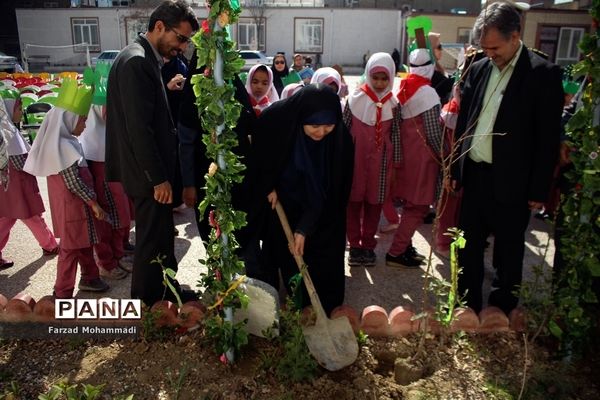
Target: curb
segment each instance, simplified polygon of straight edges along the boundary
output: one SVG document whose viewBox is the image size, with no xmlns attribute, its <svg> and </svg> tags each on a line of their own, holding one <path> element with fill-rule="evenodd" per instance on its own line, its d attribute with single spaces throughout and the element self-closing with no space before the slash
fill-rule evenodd
<svg viewBox="0 0 600 400">
<path fill-rule="evenodd" d="M 398 306 L 389 313 L 382 307 L 375 305 L 364 308 L 360 314 L 353 308 L 347 305 L 343 305 L 334 309 L 331 314 L 331 319 L 347 316 L 355 333 L 362 331 L 369 336 L 378 337 L 402 337 L 421 330 L 423 326 L 432 333 L 438 333 L 442 330 L 440 324 L 429 316 L 425 322 L 424 318 L 417 319 L 413 308 L 409 306 Z M 491 306 L 483 309 L 478 315 L 470 308 L 458 308 L 454 310 L 454 318 L 450 326 L 450 332 L 463 331 L 477 333 L 487 333 L 512 331 L 523 332 L 526 328 L 526 311 L 518 306 L 508 316 L 499 308 Z M 28 293 L 20 293 L 9 300 L 0 293 L 0 322 L 22 323 L 35 322 L 51 323 L 62 321 L 54 319 L 55 311 L 54 297 L 50 296 L 44 296 L 36 302 Z M 154 323 L 157 327 L 169 326 L 187 328 L 192 328 L 206 316 L 206 307 L 198 301 L 185 302 L 180 309 L 172 302 L 163 300 L 156 303 L 150 308 L 151 312 L 160 312 Z M 88 319 L 80 322 L 89 324 L 92 320 Z M 433 309 L 429 309 L 428 315 L 432 315 Z M 112 320 L 117 322 L 122 320 Z"/>
</svg>

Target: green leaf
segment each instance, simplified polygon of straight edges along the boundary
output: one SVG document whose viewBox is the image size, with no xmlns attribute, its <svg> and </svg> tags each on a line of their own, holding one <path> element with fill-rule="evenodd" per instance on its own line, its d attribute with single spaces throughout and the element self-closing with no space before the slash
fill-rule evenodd
<svg viewBox="0 0 600 400">
<path fill-rule="evenodd" d="M 548 324 L 548 328 L 552 335 L 559 339 L 562 338 L 563 334 L 563 330 L 552 320 L 550 320 Z"/>
</svg>

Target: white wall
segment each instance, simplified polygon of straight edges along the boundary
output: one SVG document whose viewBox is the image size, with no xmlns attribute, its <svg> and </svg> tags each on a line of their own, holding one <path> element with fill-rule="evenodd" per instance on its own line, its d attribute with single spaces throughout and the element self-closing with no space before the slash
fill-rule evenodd
<svg viewBox="0 0 600 400">
<path fill-rule="evenodd" d="M 363 53 L 383 51 L 391 53 L 394 48 L 400 48 L 400 12 L 396 10 L 368 9 L 293 8 L 292 8 L 269 8 L 264 15 L 267 19 L 266 53 L 272 55 L 278 51 L 285 51 L 290 63 L 294 50 L 294 17 L 324 18 L 323 54 L 321 60 L 323 65 L 361 66 Z M 88 8 L 84 9 L 17 9 L 16 13 L 21 49 L 25 48 L 24 43 L 51 46 L 69 45 L 73 44 L 70 19 L 74 17 L 97 17 L 99 21 L 100 41 L 101 50 L 119 49 L 127 45 L 125 18 L 132 15 L 149 15 L 151 9 L 117 8 Z M 51 55 L 51 63 L 70 65 L 85 65 L 85 53 L 77 53 L 70 49 L 39 49 L 28 46 L 26 55 Z M 196 10 L 198 18 L 205 18 L 207 13 L 203 7 Z M 243 10 L 242 17 L 251 17 L 249 11 Z M 234 39 L 236 34 L 234 27 L 233 31 Z M 92 56 L 99 54 L 95 51 Z"/>
<path fill-rule="evenodd" d="M 294 52 L 294 18 L 324 18 L 323 51 L 321 61 L 323 65 L 339 64 L 345 66 L 362 66 L 362 55 L 368 51 L 372 53 L 380 51 L 391 53 L 394 48 L 399 48 L 400 39 L 399 22 L 401 12 L 394 10 L 307 8 L 279 9 L 267 10 L 266 14 L 267 22 L 266 50 L 267 54 L 272 55 L 278 51 L 285 51 L 289 63 Z M 242 17 L 250 17 L 249 12 L 243 12 Z"/>
</svg>

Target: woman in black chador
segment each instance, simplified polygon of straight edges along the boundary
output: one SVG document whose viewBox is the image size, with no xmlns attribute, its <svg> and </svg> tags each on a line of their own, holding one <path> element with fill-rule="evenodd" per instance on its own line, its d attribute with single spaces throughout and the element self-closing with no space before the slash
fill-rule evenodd
<svg viewBox="0 0 600 400">
<path fill-rule="evenodd" d="M 289 98 L 275 103 L 262 113 L 259 120 L 254 153 L 256 171 L 254 209 L 267 211 L 254 216 L 267 222 L 263 233 L 262 264 L 269 276 L 267 280 L 272 284 L 278 282 L 276 269 L 280 269 L 289 293 L 289 279 L 299 271 L 290 251 L 303 256 L 325 310 L 328 314 L 337 306 L 342 304 L 344 297 L 344 257 L 346 238 L 346 207 L 352 180 L 353 149 L 352 140 L 343 123 L 338 97 L 329 87 L 321 85 L 310 85 Z M 272 208 L 278 199 L 287 214 L 295 239 L 295 246 L 290 250 L 276 213 Z M 304 290 L 303 305 L 309 305 L 309 298 Z"/>
</svg>

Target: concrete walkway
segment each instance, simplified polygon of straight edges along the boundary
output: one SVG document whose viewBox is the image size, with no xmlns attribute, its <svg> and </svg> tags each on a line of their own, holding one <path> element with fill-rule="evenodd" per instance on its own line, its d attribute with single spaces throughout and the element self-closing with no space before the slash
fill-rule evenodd
<svg viewBox="0 0 600 400">
<path fill-rule="evenodd" d="M 414 303 L 418 308 L 423 297 L 423 276 L 425 268 L 414 270 L 406 270 L 387 267 L 385 263 L 385 254 L 391 243 L 393 233 L 379 234 L 379 243 L 376 250 L 378 259 L 375 267 L 368 268 L 346 267 L 346 303 L 358 310 L 370 305 L 378 305 L 390 311 L 396 306 Z M 13 228 L 7 245 L 3 252 L 3 257 L 15 262 L 15 266 L 6 270 L 0 271 L 0 292 L 9 298 L 20 292 L 26 292 L 36 300 L 51 293 L 55 279 L 57 257 L 42 257 L 42 251 L 26 226 L 18 221 Z M 205 256 L 204 248 L 196 231 L 193 209 L 186 209 L 182 212 L 174 213 L 174 218 L 179 234 L 175 239 L 176 254 L 179 261 L 178 280 L 196 290 L 200 275 L 206 269 L 197 261 Z M 550 225 L 532 218 L 527 237 L 525 261 L 527 278 L 532 275 L 531 269 L 532 265 L 540 265 L 547 241 Z M 108 293 L 96 297 L 129 298 L 130 277 L 123 280 L 109 282 L 111 289 Z M 422 225 L 413 240 L 415 246 L 421 254 L 429 254 L 429 241 L 432 225 Z M 448 265 L 434 254 L 432 260 L 432 272 L 448 277 Z M 489 248 L 485 284 L 488 289 L 493 275 L 490 257 L 492 247 Z M 551 241 L 544 264 L 546 269 L 551 265 L 554 249 Z M 46 183 L 46 179 L 37 179 L 48 210 Z M 76 290 L 76 297 L 95 297 L 88 292 L 81 293 Z M 51 224 L 51 219 L 48 211 L 44 214 L 47 223 Z M 134 240 L 134 229 L 130 235 Z"/>
<path fill-rule="evenodd" d="M 346 265 L 346 302 L 360 312 L 365 306 L 378 305 L 390 311 L 396 306 L 414 303 L 418 308 L 423 298 L 423 278 L 424 268 L 420 270 L 402 270 L 385 266 L 385 254 L 390 246 L 393 233 L 379 235 L 379 243 L 376 250 L 378 259 L 375 268 L 351 268 Z M 21 222 L 17 222 L 11 233 L 8 244 L 3 252 L 3 257 L 15 261 L 15 266 L 0 272 L 0 292 L 9 298 L 20 292 L 29 293 L 35 300 L 52 293 L 56 269 L 56 258 L 43 257 L 41 250 L 30 232 Z M 200 275 L 206 269 L 197 261 L 204 257 L 204 249 L 196 229 L 193 210 L 186 209 L 180 213 L 174 213 L 174 218 L 179 234 L 175 239 L 176 255 L 179 261 L 178 280 L 196 290 Z M 533 275 L 531 266 L 544 264 L 544 269 L 548 270 L 552 264 L 554 252 L 553 242 L 548 240 L 548 234 L 551 230 L 551 225 L 532 218 L 526 237 L 525 268 L 524 277 L 529 280 Z M 413 239 L 413 243 L 420 253 L 428 256 L 432 225 L 422 225 Z M 130 278 L 109 282 L 112 288 L 106 295 L 116 298 L 129 298 Z M 484 300 L 486 300 L 493 274 L 491 267 L 491 255 L 493 244 L 487 251 Z M 432 260 L 432 273 L 448 277 L 448 266 L 434 254 Z M 44 215 L 47 223 L 51 225 L 46 187 L 46 179 L 37 179 L 48 211 Z M 346 76 L 346 81 L 351 91 L 356 87 L 359 81 L 359 76 Z M 76 297 L 90 297 L 90 292 L 79 293 L 75 290 Z M 396 78 L 394 84 L 396 91 L 400 80 Z M 544 261 L 543 257 L 547 243 L 549 247 Z M 133 229 L 130 235 L 133 241 L 134 235 Z"/>
</svg>

